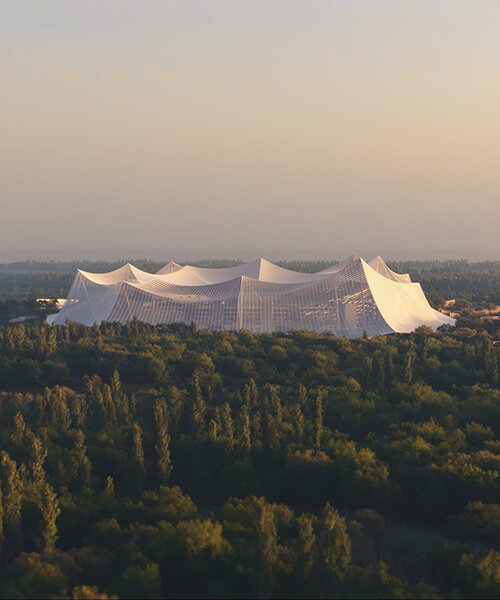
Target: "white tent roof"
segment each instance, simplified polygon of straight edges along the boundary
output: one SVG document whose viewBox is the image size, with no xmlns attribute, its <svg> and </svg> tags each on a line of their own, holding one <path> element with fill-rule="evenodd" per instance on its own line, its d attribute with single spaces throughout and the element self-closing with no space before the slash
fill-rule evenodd
<svg viewBox="0 0 500 600">
<path fill-rule="evenodd" d="M 232 267 L 218 269 L 183 266 L 170 262 L 153 275 L 128 264 L 108 273 L 94 274 L 78 270 L 65 303 L 53 323 L 64 323 L 67 319 L 88 324 L 105 320 L 125 322 L 135 317 L 150 323 L 196 322 L 198 326 L 210 329 L 248 329 L 255 332 L 300 329 L 316 331 L 330 331 L 338 335 L 359 336 L 366 330 L 369 335 L 396 332 L 410 332 L 420 325 L 436 328 L 453 320 L 431 308 L 419 284 L 411 282 L 409 276 L 396 274 L 378 257 L 367 263 L 361 258 L 353 256 L 318 273 L 309 274 L 288 270 L 263 259 Z"/>
</svg>

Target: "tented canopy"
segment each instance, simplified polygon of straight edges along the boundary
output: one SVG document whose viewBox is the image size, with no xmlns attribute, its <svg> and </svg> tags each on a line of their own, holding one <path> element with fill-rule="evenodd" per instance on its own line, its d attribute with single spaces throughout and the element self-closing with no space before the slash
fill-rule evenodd
<svg viewBox="0 0 500 600">
<path fill-rule="evenodd" d="M 305 330 L 317 332 L 330 332 L 338 336 L 359 337 L 365 332 L 370 336 L 397 332 L 409 333 L 422 324 L 434 329 L 444 324 L 454 324 L 454 320 L 430 307 L 419 283 L 413 283 L 407 274 L 401 275 L 392 271 L 379 256 L 368 263 L 355 255 L 339 263 L 314 274 L 291 271 L 263 259 L 229 268 L 201 268 L 169 262 L 155 274 L 148 273 L 128 264 L 112 272 L 95 274 L 78 270 L 61 312 L 50 317 L 50 323 L 63 324 L 68 320 L 90 325 L 104 321 L 126 322 L 134 318 L 151 324 L 194 323 L 200 328 L 216 330 L 248 330 L 255 333 L 278 331 Z"/>
</svg>

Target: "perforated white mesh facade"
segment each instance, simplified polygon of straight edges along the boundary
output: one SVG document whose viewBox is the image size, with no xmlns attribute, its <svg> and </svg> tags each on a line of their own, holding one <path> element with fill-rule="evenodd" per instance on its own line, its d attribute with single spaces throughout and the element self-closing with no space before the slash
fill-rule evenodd
<svg viewBox="0 0 500 600">
<path fill-rule="evenodd" d="M 150 324 L 196 323 L 198 327 L 215 330 L 248 330 L 255 333 L 276 331 L 307 330 L 317 332 L 330 332 L 352 338 L 361 336 L 365 330 L 369 336 L 397 332 L 410 332 L 420 325 L 436 328 L 445 323 L 454 323 L 453 319 L 432 309 L 418 284 L 412 283 L 408 275 L 399 275 L 390 270 L 379 256 L 369 264 L 354 255 L 339 264 L 314 274 L 293 272 L 261 259 L 241 266 L 219 269 L 206 269 L 189 266 L 181 267 L 172 261 L 155 274 L 146 273 L 128 264 L 110 273 L 94 274 L 78 271 L 65 303 L 52 322 L 61 324 L 68 320 L 90 324 L 106 320 L 125 323 L 135 317 Z"/>
</svg>

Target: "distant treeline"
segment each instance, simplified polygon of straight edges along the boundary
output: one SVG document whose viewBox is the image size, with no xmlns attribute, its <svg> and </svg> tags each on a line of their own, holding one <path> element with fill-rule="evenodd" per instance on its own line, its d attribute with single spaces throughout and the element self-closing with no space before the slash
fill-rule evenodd
<svg viewBox="0 0 500 600">
<path fill-rule="evenodd" d="M 121 259 L 112 261 L 81 259 L 83 260 L 63 261 L 40 261 L 29 259 L 28 260 L 4 264 L 0 264 L 0 270 L 47 272 L 74 272 L 77 268 L 93 272 L 105 272 L 116 269 L 127 263 L 130 263 L 143 270 L 154 273 L 163 267 L 170 260 L 132 259 Z M 242 259 L 208 259 L 204 260 L 189 261 L 190 265 L 211 268 L 217 268 L 235 266 L 243 263 Z M 174 261 L 181 265 L 189 264 L 185 261 Z"/>
<path fill-rule="evenodd" d="M 421 283 L 423 289 L 431 300 L 437 301 L 441 298 L 450 299 L 461 299 L 476 303 L 481 302 L 487 302 L 500 305 L 500 260 L 479 262 L 469 262 L 465 260 L 448 260 L 444 261 L 402 261 L 389 263 L 390 268 L 399 273 L 408 272 L 413 280 Z"/>
</svg>

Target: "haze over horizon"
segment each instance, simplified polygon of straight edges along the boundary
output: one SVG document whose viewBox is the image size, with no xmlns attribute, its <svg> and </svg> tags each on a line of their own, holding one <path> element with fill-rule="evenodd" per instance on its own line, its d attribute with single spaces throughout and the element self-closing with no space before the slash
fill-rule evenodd
<svg viewBox="0 0 500 600">
<path fill-rule="evenodd" d="M 368 260 L 379 253 L 386 259 L 429 258 L 500 259 L 498 228 L 500 220 L 500 3 L 454 1 L 295 2 L 192 1 L 5 1 L 0 8 L 0 64 L 3 86 L 0 96 L 0 263 L 25 258 L 120 258 L 145 257 L 184 260 L 200 258 L 342 258 L 355 252 Z"/>
</svg>

